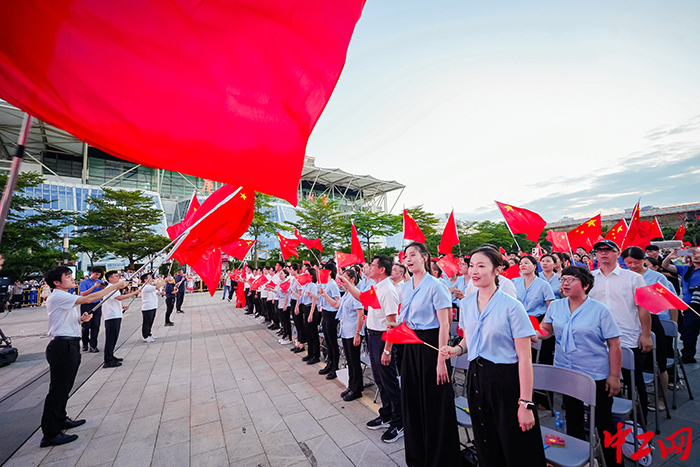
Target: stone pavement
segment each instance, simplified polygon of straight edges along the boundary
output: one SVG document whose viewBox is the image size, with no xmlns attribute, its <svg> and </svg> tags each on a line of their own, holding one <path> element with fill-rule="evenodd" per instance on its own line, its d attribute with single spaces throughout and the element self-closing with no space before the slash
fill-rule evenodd
<svg viewBox="0 0 700 467">
<path fill-rule="evenodd" d="M 122 368 L 100 369 L 103 354 L 84 353 L 76 386 L 68 404 L 69 417 L 87 419 L 87 424 L 70 431 L 81 435 L 76 442 L 52 448 L 39 448 L 41 411 L 48 386 L 47 365 L 43 353 L 46 343 L 46 308 L 22 309 L 0 316 L 0 326 L 21 352 L 18 362 L 0 369 L 0 463 L 9 466 L 207 466 L 405 466 L 403 440 L 388 445 L 380 440 L 382 431 L 366 430 L 364 423 L 375 416 L 377 407 L 372 401 L 375 386 L 368 387 L 362 399 L 347 403 L 338 396 L 345 387 L 338 380 L 328 381 L 316 373 L 321 365 L 308 366 L 278 342 L 276 334 L 222 299 L 219 291 L 214 298 L 202 293 L 187 295 L 183 314 L 173 314 L 174 327 L 163 327 L 164 305 L 159 308 L 154 329 L 157 341 L 151 344 L 143 343 L 140 334 L 140 300 L 136 300 L 125 316 L 116 354 L 125 359 Z M 688 461 L 681 461 L 677 454 L 662 460 L 657 446 L 652 466 L 700 465 L 700 405 L 683 391 L 678 393 L 678 410 L 672 411 L 672 419 L 660 418 L 663 439 L 682 427 L 693 427 L 695 446 Z M 687 365 L 691 387 L 700 395 L 700 364 Z M 553 425 L 551 417 L 543 417 L 543 426 Z"/>
</svg>

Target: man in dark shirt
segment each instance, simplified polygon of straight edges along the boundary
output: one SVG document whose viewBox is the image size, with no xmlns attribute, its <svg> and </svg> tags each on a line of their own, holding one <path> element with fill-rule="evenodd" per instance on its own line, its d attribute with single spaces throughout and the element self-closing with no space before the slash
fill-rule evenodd
<svg viewBox="0 0 700 467">
<path fill-rule="evenodd" d="M 176 309 L 178 313 L 184 313 L 181 308 L 183 303 L 185 294 L 186 286 L 186 277 L 183 270 L 178 270 L 175 280 L 175 286 L 177 290 L 176 299 Z"/>
<path fill-rule="evenodd" d="M 102 300 L 97 300 L 91 303 L 81 304 L 81 313 L 91 313 L 93 318 L 88 321 L 82 323 L 82 350 L 95 353 L 99 351 L 97 344 L 102 315 L 101 305 L 93 310 L 94 306 Z M 79 296 L 86 296 L 101 290 L 104 283 L 100 279 L 104 271 L 101 267 L 91 267 L 89 276 L 81 281 L 79 287 Z"/>
<path fill-rule="evenodd" d="M 177 291 L 175 287 L 175 281 L 172 276 L 168 276 L 166 280 L 166 284 L 164 290 L 166 305 L 165 326 L 173 326 L 174 324 L 170 319 L 171 314 L 172 314 L 176 299 Z"/>
</svg>

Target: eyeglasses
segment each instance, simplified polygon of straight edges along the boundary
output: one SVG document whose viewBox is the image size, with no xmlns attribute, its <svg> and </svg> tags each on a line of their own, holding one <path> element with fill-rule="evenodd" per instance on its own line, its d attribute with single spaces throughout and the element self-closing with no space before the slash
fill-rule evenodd
<svg viewBox="0 0 700 467">
<path fill-rule="evenodd" d="M 560 279 L 560 283 L 564 285 L 572 283 L 577 280 L 581 281 L 580 280 L 580 279 L 576 277 L 564 277 Z"/>
</svg>

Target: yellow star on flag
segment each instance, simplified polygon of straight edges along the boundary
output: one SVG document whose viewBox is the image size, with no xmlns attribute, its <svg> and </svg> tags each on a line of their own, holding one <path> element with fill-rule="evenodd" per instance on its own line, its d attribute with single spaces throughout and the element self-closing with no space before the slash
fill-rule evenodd
<svg viewBox="0 0 700 467">
<path fill-rule="evenodd" d="M 246 193 L 241 193 L 241 198 L 244 200 L 248 199 L 246 198 L 248 197 L 244 194 Z"/>
<path fill-rule="evenodd" d="M 593 220 L 589 220 L 586 224 L 589 226 L 594 226 L 596 223 L 595 219 L 591 219 Z"/>
<path fill-rule="evenodd" d="M 505 207 L 506 211 L 512 211 L 515 209 L 511 206 L 507 205 Z"/>
</svg>

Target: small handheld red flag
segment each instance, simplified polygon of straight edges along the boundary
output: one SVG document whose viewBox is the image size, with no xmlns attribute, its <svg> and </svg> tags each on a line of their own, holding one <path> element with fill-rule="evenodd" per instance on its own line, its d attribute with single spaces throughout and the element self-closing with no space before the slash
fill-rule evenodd
<svg viewBox="0 0 700 467">
<path fill-rule="evenodd" d="M 365 263 L 365 259 L 363 251 L 356 228 L 353 221 L 351 224 L 351 254 L 357 258 L 357 262 Z"/>
<path fill-rule="evenodd" d="M 376 292 L 372 285 L 367 291 L 361 293 L 359 298 L 361 303 L 362 303 L 363 307 L 367 308 L 371 307 L 375 309 L 380 309 L 381 307 L 377 297 Z"/>
<path fill-rule="evenodd" d="M 437 263 L 443 271 L 449 278 L 457 274 L 459 270 L 458 262 L 451 253 L 444 256 L 437 261 Z"/>
<path fill-rule="evenodd" d="M 635 303 L 654 314 L 657 314 L 666 309 L 672 309 L 685 310 L 689 306 L 662 285 L 657 283 L 647 286 L 635 289 Z"/>
<path fill-rule="evenodd" d="M 312 281 L 312 276 L 308 273 L 303 273 L 305 274 L 298 275 L 296 278 L 297 282 L 302 286 L 306 285 Z"/>
<path fill-rule="evenodd" d="M 403 213 L 404 229 L 404 240 L 413 240 L 421 243 L 425 243 L 425 235 L 423 234 L 415 220 L 409 214 L 405 208 Z"/>
<path fill-rule="evenodd" d="M 447 255 L 452 253 L 453 246 L 459 244 L 459 239 L 456 224 L 454 217 L 454 212 L 452 211 L 449 217 L 441 238 L 441 241 L 438 247 L 438 253 Z"/>
<path fill-rule="evenodd" d="M 357 264 L 358 260 L 356 256 L 352 254 L 344 253 L 340 252 L 336 252 L 335 257 L 336 255 L 336 261 L 337 267 L 341 269 L 351 265 Z"/>
<path fill-rule="evenodd" d="M 326 269 L 320 269 L 318 272 L 318 280 L 320 284 L 326 284 L 329 282 L 330 276 L 330 270 Z"/>
<path fill-rule="evenodd" d="M 283 293 L 287 293 L 289 291 L 291 283 L 289 280 L 280 283 L 280 288 Z"/>
<path fill-rule="evenodd" d="M 439 350 L 437 348 L 420 339 L 413 330 L 408 327 L 404 321 L 398 326 L 383 333 L 381 338 L 385 341 L 395 344 L 424 344 L 436 350 Z"/>
<path fill-rule="evenodd" d="M 317 249 L 321 252 L 323 251 L 323 247 L 320 241 L 320 237 L 314 240 L 307 239 L 297 232 L 295 228 L 294 233 L 297 239 L 302 243 L 309 249 L 313 248 Z"/>
<path fill-rule="evenodd" d="M 516 264 L 512 266 L 511 266 L 504 271 L 503 270 L 502 276 L 512 280 L 513 279 L 517 277 L 520 277 L 519 266 L 520 265 Z"/>
<path fill-rule="evenodd" d="M 263 286 L 269 281 L 265 275 L 261 275 L 261 276 L 254 280 L 251 284 L 251 288 L 255 289 L 253 290 L 258 290 L 259 288 Z"/>
<path fill-rule="evenodd" d="M 533 326 L 536 331 L 541 331 L 540 324 L 536 317 L 533 316 L 529 316 L 529 318 Z"/>
<path fill-rule="evenodd" d="M 683 241 L 683 240 L 685 233 L 685 229 L 684 225 L 681 225 L 676 232 L 674 236 L 674 240 L 676 240 Z"/>
</svg>

